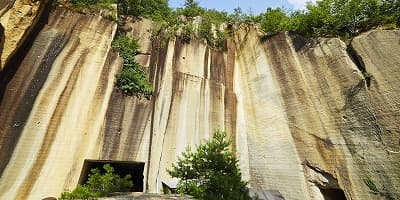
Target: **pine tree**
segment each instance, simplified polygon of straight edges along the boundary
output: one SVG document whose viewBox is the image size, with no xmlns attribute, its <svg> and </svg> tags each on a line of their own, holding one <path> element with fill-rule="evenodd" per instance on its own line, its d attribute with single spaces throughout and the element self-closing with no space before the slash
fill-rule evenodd
<svg viewBox="0 0 400 200">
<path fill-rule="evenodd" d="M 172 170 L 168 171 L 171 176 L 180 179 L 177 189 L 178 193 L 191 195 L 199 199 L 214 199 L 223 200 L 225 199 L 236 200 L 234 199 L 243 200 L 251 199 L 248 193 L 247 183 L 241 179 L 241 173 L 238 165 L 238 161 L 233 154 L 229 147 L 232 142 L 232 139 L 225 140 L 226 132 L 217 131 L 211 140 L 204 144 L 199 145 L 196 152 L 192 152 L 189 147 L 178 160 L 178 162 L 172 166 Z"/>
</svg>

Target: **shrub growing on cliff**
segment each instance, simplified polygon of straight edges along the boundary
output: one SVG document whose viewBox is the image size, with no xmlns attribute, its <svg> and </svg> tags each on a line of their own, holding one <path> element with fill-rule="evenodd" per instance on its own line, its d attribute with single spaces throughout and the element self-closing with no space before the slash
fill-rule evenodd
<svg viewBox="0 0 400 200">
<path fill-rule="evenodd" d="M 112 46 L 114 50 L 118 50 L 120 55 L 124 61 L 123 68 L 120 74 L 117 75 L 117 85 L 120 90 L 124 93 L 128 95 L 135 95 L 139 97 L 143 96 L 147 98 L 151 96 L 153 91 L 150 85 L 148 80 L 147 75 L 143 68 L 136 60 L 136 56 L 139 52 L 138 51 L 139 45 L 137 39 L 132 39 L 126 36 L 121 36 L 113 42 Z"/>
<path fill-rule="evenodd" d="M 83 185 L 79 185 L 71 192 L 62 192 L 60 199 L 64 200 L 81 199 L 94 199 L 98 197 L 106 196 L 111 193 L 116 192 L 127 192 L 134 186 L 131 180 L 131 176 L 129 174 L 122 178 L 117 174 L 114 173 L 114 168 L 107 164 L 103 166 L 105 173 L 103 174 L 100 169 L 96 168 L 92 169 L 87 182 Z"/>
<path fill-rule="evenodd" d="M 233 143 L 231 139 L 226 140 L 226 132 L 217 131 L 211 140 L 204 144 L 199 145 L 196 152 L 192 152 L 189 148 L 178 159 L 178 162 L 172 166 L 172 170 L 168 171 L 171 176 L 180 179 L 177 190 L 178 193 L 191 195 L 199 199 L 215 199 L 222 200 L 226 199 L 233 200 L 237 199 L 244 200 L 251 199 L 248 192 L 247 183 L 241 179 L 241 173 L 238 165 L 238 161 L 229 149 L 230 144 Z"/>
<path fill-rule="evenodd" d="M 225 12 L 218 11 L 213 9 L 206 9 L 202 15 L 202 21 L 199 28 L 199 36 L 207 41 L 207 44 L 213 47 L 221 49 L 224 45 L 224 42 L 230 37 L 231 37 L 230 33 L 226 30 L 219 30 L 219 26 L 224 23 L 228 23 L 231 19 L 229 15 Z M 213 31 L 213 27 L 214 25 L 215 29 Z"/>
</svg>

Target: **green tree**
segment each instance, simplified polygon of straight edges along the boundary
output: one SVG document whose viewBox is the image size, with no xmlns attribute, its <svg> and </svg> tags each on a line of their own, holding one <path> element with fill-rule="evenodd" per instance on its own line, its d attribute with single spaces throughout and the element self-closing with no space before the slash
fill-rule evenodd
<svg viewBox="0 0 400 200">
<path fill-rule="evenodd" d="M 225 140 L 227 132 L 217 131 L 211 140 L 204 144 L 199 145 L 196 152 L 192 152 L 189 148 L 178 159 L 177 163 L 172 165 L 172 170 L 168 171 L 171 176 L 180 179 L 177 189 L 178 193 L 191 195 L 199 199 L 222 200 L 226 199 L 233 200 L 237 199 L 244 200 L 251 199 L 248 193 L 247 183 L 241 179 L 241 173 L 238 165 L 238 161 L 233 154 L 229 147 L 232 142 L 232 139 Z"/>
<path fill-rule="evenodd" d="M 186 0 L 184 4 L 184 8 L 183 9 L 181 8 L 177 9 L 178 13 L 182 14 L 183 15 L 188 17 L 192 17 L 201 16 L 205 11 L 206 10 L 200 7 L 198 2 L 194 0 Z"/>
<path fill-rule="evenodd" d="M 289 19 L 283 9 L 279 8 L 274 9 L 270 8 L 268 8 L 266 12 L 262 14 L 260 14 L 257 18 L 262 30 L 267 34 L 270 35 L 275 34 L 287 29 L 287 24 Z"/>
<path fill-rule="evenodd" d="M 242 7 L 236 7 L 238 8 L 234 8 L 233 12 L 230 16 L 232 21 L 235 22 L 242 22 L 244 18 L 244 14 L 241 8 Z"/>
<path fill-rule="evenodd" d="M 77 5 L 85 5 L 89 6 L 87 5 L 103 4 L 111 4 L 116 2 L 113 0 L 69 0 L 70 3 Z"/>
<path fill-rule="evenodd" d="M 199 3 L 197 1 L 193 0 L 185 0 L 184 7 L 188 8 L 192 8 L 199 7 Z"/>
<path fill-rule="evenodd" d="M 399 18 L 399 1 L 395 0 L 388 0 L 384 1 L 380 0 L 320 0 L 313 3 L 309 3 L 306 8 L 306 11 L 302 12 L 297 11 L 291 16 L 289 25 L 287 29 L 307 36 L 354 36 L 364 31 L 369 30 L 374 27 L 389 24 L 396 24 Z"/>
<path fill-rule="evenodd" d="M 239 23 L 248 22 L 253 22 L 255 17 L 251 15 L 249 15 L 249 13 L 243 11 L 241 7 L 236 7 L 238 8 L 234 8 L 233 13 L 229 15 L 229 22 L 241 22 Z"/>
<path fill-rule="evenodd" d="M 128 15 L 136 17 L 142 17 L 151 19 L 156 21 L 160 21 L 170 14 L 171 10 L 168 6 L 168 0 L 118 0 L 118 4 L 119 14 L 124 15 Z"/>
<path fill-rule="evenodd" d="M 386 23 L 397 24 L 397 26 L 400 26 L 400 1 L 398 0 L 381 0 L 382 4 L 380 7 L 379 17 L 380 16 L 381 16 L 380 20 L 378 17 L 377 21 L 380 21 Z"/>
<path fill-rule="evenodd" d="M 99 197 L 106 196 L 111 193 L 116 192 L 128 192 L 134 186 L 131 179 L 131 175 L 129 174 L 122 178 L 117 174 L 114 173 L 114 169 L 109 163 L 103 166 L 105 173 L 102 173 L 100 169 L 96 168 L 92 169 L 87 182 L 83 185 L 79 185 L 71 192 L 62 192 L 60 199 L 64 200 L 81 199 L 93 199 Z"/>
</svg>

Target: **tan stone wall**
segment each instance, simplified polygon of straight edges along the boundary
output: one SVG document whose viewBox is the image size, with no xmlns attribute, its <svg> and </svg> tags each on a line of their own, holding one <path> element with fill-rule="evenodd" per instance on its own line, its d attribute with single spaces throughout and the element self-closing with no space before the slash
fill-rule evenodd
<svg viewBox="0 0 400 200">
<path fill-rule="evenodd" d="M 42 29 L 12 80 L 8 84 L 0 106 L 1 113 L 1 141 L 2 163 L 7 164 L 2 170 L 2 175 L 0 181 L 0 199 L 39 199 L 49 196 L 58 196 L 64 189 L 76 187 L 84 159 L 98 159 L 103 137 L 100 133 L 115 78 L 116 71 L 122 62 L 110 53 L 110 45 L 116 30 L 116 23 L 104 20 L 98 16 L 87 16 L 60 9 L 52 10 L 47 26 Z"/>
<path fill-rule="evenodd" d="M 50 15 L 49 22 L 40 33 L 5 90 L 0 106 L 1 131 L 0 136 L 1 159 L 0 199 L 35 199 L 51 196 L 57 196 L 64 190 L 74 188 L 78 180 L 84 159 L 103 159 L 140 161 L 146 163 L 144 174 L 146 192 L 161 192 L 161 181 L 172 181 L 166 171 L 188 145 L 193 146 L 209 139 L 216 129 L 224 129 L 235 139 L 232 148 L 236 153 L 244 177 L 254 189 L 279 190 L 286 199 L 323 199 L 325 195 L 320 188 L 342 189 L 348 199 L 398 199 L 400 195 L 399 123 L 399 93 L 398 84 L 400 57 L 399 31 L 372 31 L 355 38 L 352 44 L 354 55 L 348 53 L 346 45 L 337 38 L 322 38 L 310 43 L 298 36 L 282 33 L 269 38 L 261 39 L 260 34 L 251 26 L 237 27 L 233 38 L 227 41 L 227 48 L 223 51 L 209 48 L 203 40 L 193 38 L 189 43 L 175 37 L 163 44 L 155 38 L 151 39 L 153 23 L 147 20 L 128 22 L 122 29 L 140 39 L 142 55 L 137 57 L 147 70 L 155 92 L 151 100 L 124 96 L 114 87 L 115 75 L 123 62 L 110 52 L 110 45 L 116 29 L 116 25 L 97 16 L 77 14 L 57 8 Z M 368 85 L 358 63 L 354 59 L 363 61 L 365 70 L 374 77 Z M 379 191 L 376 195 L 366 184 L 366 180 L 372 181 Z"/>
<path fill-rule="evenodd" d="M 39 1 L 29 0 L 5 0 L 0 3 L 0 22 L 4 29 L 4 43 L 0 49 L 0 71 L 2 71 L 5 65 L 8 61 L 14 54 L 21 46 L 36 25 L 44 11 L 48 8 L 48 0 Z"/>
</svg>

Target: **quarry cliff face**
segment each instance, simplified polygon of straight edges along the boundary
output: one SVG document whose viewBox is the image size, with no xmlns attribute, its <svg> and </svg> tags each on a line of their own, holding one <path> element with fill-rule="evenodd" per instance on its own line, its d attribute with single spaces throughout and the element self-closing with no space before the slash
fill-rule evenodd
<svg viewBox="0 0 400 200">
<path fill-rule="evenodd" d="M 57 197 L 61 192 L 75 187 L 80 178 L 85 159 L 99 160 L 131 161 L 144 163 L 142 190 L 155 193 L 162 191 L 162 183 L 173 182 L 166 171 L 188 145 L 193 146 L 210 138 L 216 129 L 226 130 L 234 140 L 232 148 L 238 157 L 243 176 L 254 189 L 279 190 L 285 199 L 339 199 L 400 199 L 400 114 L 400 91 L 398 82 L 400 75 L 400 34 L 399 30 L 374 30 L 356 37 L 349 46 L 337 38 L 321 38 L 309 43 L 299 36 L 283 33 L 263 39 L 254 27 L 244 25 L 235 28 L 233 39 L 228 40 L 223 50 L 211 48 L 201 39 L 184 40 L 177 37 L 165 42 L 151 36 L 154 23 L 144 19 L 125 23 L 122 30 L 139 39 L 142 54 L 136 58 L 147 70 L 155 92 L 150 101 L 124 95 L 115 87 L 115 75 L 124 62 L 110 49 L 117 25 L 98 16 L 79 14 L 56 7 L 47 15 L 42 16 L 48 21 L 38 34 L 28 38 L 32 43 L 28 50 L 17 53 L 21 60 L 3 65 L 14 70 L 2 71 L 0 115 L 0 199 L 38 199 L 52 196 Z"/>
<path fill-rule="evenodd" d="M 40 17 L 48 8 L 49 1 L 21 0 L 5 0 L 0 2 L 0 33 L 1 31 L 0 38 L 1 42 L 0 49 L 0 56 L 1 60 L 0 65 L 0 69 L 3 70 L 5 64 L 16 51 L 19 48 L 25 48 L 21 45 L 26 39 L 30 32 L 34 31 L 35 28 L 38 23 Z"/>
<path fill-rule="evenodd" d="M 2 123 L 1 128 L 1 171 L 0 190 L 4 199 L 38 199 L 48 196 L 56 196 L 66 187 L 72 188 L 79 176 L 83 159 L 88 158 L 97 158 L 102 142 L 100 132 L 113 86 L 116 72 L 122 61 L 110 52 L 110 45 L 116 29 L 116 24 L 102 19 L 100 16 L 86 16 L 61 9 L 57 9 L 52 11 L 47 24 L 34 39 L 33 45 L 18 66 L 12 66 L 18 69 L 5 87 L 0 108 L 3 112 L 0 117 Z"/>
</svg>

